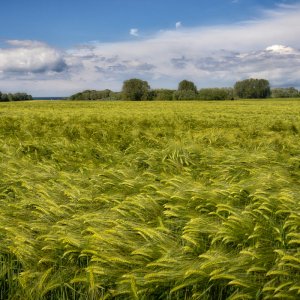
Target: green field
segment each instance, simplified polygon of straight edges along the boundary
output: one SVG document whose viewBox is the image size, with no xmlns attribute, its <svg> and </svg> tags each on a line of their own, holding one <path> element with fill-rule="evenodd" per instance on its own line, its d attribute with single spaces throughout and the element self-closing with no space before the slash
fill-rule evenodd
<svg viewBox="0 0 300 300">
<path fill-rule="evenodd" d="M 212 299 L 300 299 L 300 100 L 254 100 L 249 101 L 199 102 L 95 102 L 43 101 L 30 102 L 0 103 L 0 299 L 100 299 Z"/>
</svg>

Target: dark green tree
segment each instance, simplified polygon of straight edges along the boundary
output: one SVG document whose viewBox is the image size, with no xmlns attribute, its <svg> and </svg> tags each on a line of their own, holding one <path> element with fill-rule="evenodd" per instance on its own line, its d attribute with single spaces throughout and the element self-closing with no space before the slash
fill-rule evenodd
<svg viewBox="0 0 300 300">
<path fill-rule="evenodd" d="M 179 84 L 178 87 L 178 91 L 195 91 L 193 92 L 197 93 L 197 88 L 195 84 L 191 81 L 186 80 L 182 80 Z"/>
<path fill-rule="evenodd" d="M 4 93 L 1 95 L 1 102 L 8 102 L 9 100 L 8 95 Z"/>
<path fill-rule="evenodd" d="M 33 99 L 32 96 L 25 93 L 19 93 L 21 92 L 15 93 L 11 93 L 5 94 L 7 93 L 1 93 L 0 91 L 0 102 L 18 101 L 32 100 Z"/>
<path fill-rule="evenodd" d="M 270 85 L 268 80 L 264 79 L 256 79 L 250 78 L 252 79 L 248 79 L 241 81 L 236 82 L 234 88 L 235 95 L 239 98 L 246 99 L 257 99 L 270 97 L 271 93 Z"/>
<path fill-rule="evenodd" d="M 197 98 L 197 88 L 195 84 L 191 81 L 186 80 L 182 80 L 178 85 L 178 89 L 177 90 L 173 95 L 173 100 L 196 100 Z"/>
<path fill-rule="evenodd" d="M 135 101 L 148 100 L 149 97 L 150 87 L 147 81 L 144 81 L 140 79 L 135 78 L 124 81 L 122 89 L 123 99 L 126 100 L 131 100 Z"/>
<path fill-rule="evenodd" d="M 111 90 L 107 89 L 104 90 L 99 90 L 101 91 L 93 90 L 86 90 L 75 94 L 70 96 L 69 99 L 72 100 L 111 100 L 111 96 L 113 95 L 113 93 Z"/>
</svg>

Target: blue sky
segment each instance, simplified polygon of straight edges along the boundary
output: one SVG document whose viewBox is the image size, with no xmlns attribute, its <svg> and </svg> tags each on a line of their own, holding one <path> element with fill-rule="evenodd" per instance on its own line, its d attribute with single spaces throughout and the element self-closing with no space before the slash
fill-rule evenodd
<svg viewBox="0 0 300 300">
<path fill-rule="evenodd" d="M 295 86 L 300 88 L 300 44 L 299 39 L 300 1 L 212 0 L 208 1 L 184 0 L 88 0 L 82 1 L 72 0 L 11 0 L 1 3 L 0 34 L 0 91 L 24 91 L 37 96 L 66 96 L 84 89 L 104 89 L 121 90 L 123 80 L 135 77 L 147 80 L 151 86 L 157 88 L 161 87 L 176 88 L 179 81 L 183 79 L 193 80 L 199 88 L 215 86 L 232 86 L 236 80 L 252 77 L 268 78 L 273 86 Z"/>
<path fill-rule="evenodd" d="M 1 40 L 12 39 L 39 40 L 58 47 L 68 47 L 92 41 L 114 41 L 125 40 L 129 38 L 129 32 L 131 28 L 138 28 L 142 35 L 150 35 L 160 30 L 173 29 L 176 22 L 180 22 L 187 27 L 209 25 L 226 24 L 259 18 L 263 9 L 270 9 L 275 8 L 281 3 L 294 3 L 298 1 L 251 0 L 212 0 L 208 1 L 190 0 L 83 0 L 9 0 L 1 4 L 1 10 L 0 27 L 3 31 L 0 35 Z"/>
</svg>

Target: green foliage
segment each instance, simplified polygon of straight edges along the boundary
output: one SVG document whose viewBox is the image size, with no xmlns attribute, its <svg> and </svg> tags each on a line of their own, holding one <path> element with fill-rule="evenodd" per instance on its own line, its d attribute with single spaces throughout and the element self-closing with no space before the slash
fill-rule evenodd
<svg viewBox="0 0 300 300">
<path fill-rule="evenodd" d="M 300 186 L 300 102 L 296 100 L 272 101 L 197 102 L 193 101 L 173 102 L 94 102 L 52 101 L 0 104 L 0 299 L 44 300 L 49 299 L 232 299 L 298 299 L 300 291 Z"/>
<path fill-rule="evenodd" d="M 198 93 L 198 99 L 203 100 L 230 100 L 234 98 L 234 93 L 232 88 L 202 88 L 204 89 L 200 89 Z"/>
<path fill-rule="evenodd" d="M 153 91 L 152 89 L 153 96 L 153 100 L 168 101 L 173 100 L 173 97 L 175 90 L 167 89 L 154 89 Z"/>
<path fill-rule="evenodd" d="M 192 90 L 178 90 L 173 93 L 173 100 L 197 100 L 198 96 L 196 92 Z"/>
<path fill-rule="evenodd" d="M 131 100 L 135 101 L 148 100 L 150 89 L 150 88 L 149 84 L 145 81 L 139 79 L 133 78 L 135 79 L 131 79 L 124 81 L 122 89 L 122 95 L 124 100 Z"/>
<path fill-rule="evenodd" d="M 70 100 L 119 100 L 122 98 L 121 97 L 120 93 L 117 93 L 112 91 L 108 89 L 99 91 L 93 90 L 86 90 L 82 92 L 78 93 L 75 94 L 69 97 Z"/>
<path fill-rule="evenodd" d="M 173 100 L 196 100 L 197 98 L 197 88 L 193 82 L 191 81 L 186 80 L 182 80 L 179 84 L 178 86 L 178 90 L 173 93 Z"/>
<path fill-rule="evenodd" d="M 266 98 L 270 96 L 271 94 L 270 85 L 268 81 L 264 79 L 254 79 L 250 78 L 252 79 L 248 79 L 241 81 L 236 82 L 234 87 L 234 91 L 236 95 L 238 98 L 247 99 L 255 99 Z"/>
<path fill-rule="evenodd" d="M 182 80 L 179 84 L 178 87 L 178 91 L 194 91 L 192 92 L 197 93 L 197 88 L 195 84 L 191 81 L 186 80 Z"/>
<path fill-rule="evenodd" d="M 20 92 L 12 94 L 13 93 L 8 93 L 8 94 L 0 92 L 0 102 L 18 101 L 31 100 L 32 100 L 32 96 L 25 93 L 20 93 Z"/>
<path fill-rule="evenodd" d="M 236 83 L 234 88 L 203 88 L 198 91 L 194 83 L 190 81 L 184 80 L 179 83 L 178 90 L 164 89 L 150 89 L 148 83 L 139 79 L 131 79 L 124 82 L 122 92 L 114 92 L 108 89 L 100 91 L 92 90 L 87 90 L 75 94 L 69 97 L 70 100 L 152 100 L 166 101 L 175 100 L 234 100 L 235 96 L 239 98 L 264 98 L 269 97 L 272 93 L 272 98 L 293 98 L 300 97 L 299 91 L 293 87 L 287 88 L 274 88 L 271 93 L 269 82 L 263 79 L 250 79 L 242 81 Z M 13 101 L 13 98 L 12 94 L 0 94 L 0 100 L 3 102 Z M 22 100 L 24 97 L 23 93 L 20 97 L 18 92 L 15 97 Z"/>
<path fill-rule="evenodd" d="M 300 97 L 300 92 L 296 89 L 294 87 L 291 87 L 287 88 L 274 88 L 271 90 L 271 94 L 273 98 L 293 98 Z"/>
</svg>

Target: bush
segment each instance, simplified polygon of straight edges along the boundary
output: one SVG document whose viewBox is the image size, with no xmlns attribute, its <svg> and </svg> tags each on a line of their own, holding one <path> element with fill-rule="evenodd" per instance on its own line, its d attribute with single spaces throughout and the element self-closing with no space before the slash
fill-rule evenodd
<svg viewBox="0 0 300 300">
<path fill-rule="evenodd" d="M 300 92 L 296 89 L 294 87 L 291 87 L 287 88 L 275 88 L 271 90 L 271 94 L 273 98 L 293 98 L 300 97 Z"/>
<path fill-rule="evenodd" d="M 166 89 L 154 89 L 156 90 L 152 90 L 153 96 L 153 100 L 155 100 L 168 101 L 173 100 L 173 95 L 175 91 L 176 90 Z"/>
<path fill-rule="evenodd" d="M 197 100 L 198 95 L 197 94 L 197 93 L 192 90 L 177 90 L 179 91 L 175 91 L 173 95 L 173 100 Z"/>
<path fill-rule="evenodd" d="M 233 89 L 231 88 L 203 88 L 205 89 L 201 89 L 198 93 L 198 99 L 205 100 L 226 100 L 233 99 L 234 97 Z"/>
</svg>

